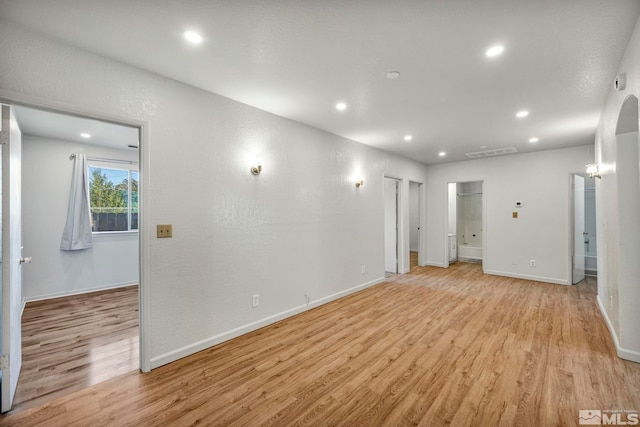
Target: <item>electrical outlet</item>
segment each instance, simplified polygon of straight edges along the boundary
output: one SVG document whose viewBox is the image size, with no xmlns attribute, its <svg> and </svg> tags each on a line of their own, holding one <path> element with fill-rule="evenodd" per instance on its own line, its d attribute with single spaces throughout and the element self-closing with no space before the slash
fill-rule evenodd
<svg viewBox="0 0 640 427">
<path fill-rule="evenodd" d="M 518 265 L 518 259 L 517 257 L 513 257 L 512 260 L 512 264 L 514 265 Z"/>
<path fill-rule="evenodd" d="M 362 265 L 361 269 L 361 273 L 364 274 L 366 273 L 366 266 L 364 265 Z"/>
<path fill-rule="evenodd" d="M 530 260 L 530 267 L 536 267 L 536 260 Z"/>
<path fill-rule="evenodd" d="M 168 238 L 172 237 L 172 225 L 170 224 L 158 224 L 157 227 L 157 238 Z"/>
<path fill-rule="evenodd" d="M 260 297 L 259 294 L 256 294 L 252 296 L 252 307 L 256 307 L 259 306 L 260 300 L 259 302 Z"/>
</svg>

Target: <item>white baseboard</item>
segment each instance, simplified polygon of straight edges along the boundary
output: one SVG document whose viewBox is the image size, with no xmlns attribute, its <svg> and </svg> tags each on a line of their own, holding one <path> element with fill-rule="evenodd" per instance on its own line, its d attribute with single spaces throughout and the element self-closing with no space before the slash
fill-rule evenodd
<svg viewBox="0 0 640 427">
<path fill-rule="evenodd" d="M 435 262 L 431 262 L 427 261 L 425 265 L 428 266 L 433 266 L 438 267 L 445 268 L 448 266 L 443 263 Z"/>
<path fill-rule="evenodd" d="M 23 305 L 29 302 L 38 301 L 56 298 L 69 296 L 93 292 L 112 289 L 134 285 L 138 285 L 138 281 L 133 281 L 135 282 L 120 283 L 80 289 L 67 291 L 63 291 L 24 299 Z"/>
<path fill-rule="evenodd" d="M 520 279 L 529 280 L 548 283 L 564 285 L 571 285 L 570 281 L 560 279 L 541 276 L 527 275 L 515 273 L 506 272 L 491 270 L 487 270 L 484 274 L 488 274 L 500 276 Z"/>
<path fill-rule="evenodd" d="M 598 294 L 596 298 L 598 307 L 604 319 L 614 343 L 616 350 L 618 356 L 623 359 L 632 361 L 640 364 L 640 352 L 638 352 L 622 348 L 619 341 L 617 334 L 609 317 L 600 298 Z"/>
<path fill-rule="evenodd" d="M 151 370 L 159 367 L 229 340 L 301 313 L 308 310 L 330 302 L 380 283 L 384 281 L 383 277 L 316 300 L 310 301 L 308 305 L 301 305 L 267 317 L 262 319 L 216 335 L 199 341 L 155 357 L 151 358 L 150 364 Z"/>
</svg>

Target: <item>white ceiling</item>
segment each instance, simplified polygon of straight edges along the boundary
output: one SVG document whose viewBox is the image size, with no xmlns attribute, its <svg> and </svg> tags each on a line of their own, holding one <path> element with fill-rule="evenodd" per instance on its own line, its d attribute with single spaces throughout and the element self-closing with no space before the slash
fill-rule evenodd
<svg viewBox="0 0 640 427">
<path fill-rule="evenodd" d="M 430 164 L 467 159 L 463 153 L 509 147 L 525 152 L 593 143 L 600 112 L 640 12 L 640 0 L 350 0 L 217 0 L 109 0 L 0 0 L 0 16 L 68 43 L 378 148 L 382 148 Z M 198 30 L 205 39 L 199 47 L 186 44 L 181 35 L 186 29 Z M 504 55 L 491 59 L 483 55 L 486 49 L 497 42 L 505 45 Z M 523 108 L 530 111 L 528 118 L 515 119 L 515 113 Z M 339 113 L 334 107 L 339 100 L 347 103 L 347 110 Z M 397 80 L 386 79 L 387 72 L 398 70 L 401 74 Z M 403 135 L 413 134 L 413 141 L 404 142 Z M 533 145 L 527 141 L 534 136 L 541 140 Z M 439 151 L 447 151 L 447 157 L 438 158 Z"/>
<path fill-rule="evenodd" d="M 71 141 L 123 149 L 130 149 L 129 144 L 138 148 L 139 140 L 139 128 L 124 126 L 96 120 L 61 114 L 18 106 L 13 107 L 22 133 L 65 141 Z M 81 137 L 83 133 L 90 134 L 89 138 Z"/>
</svg>

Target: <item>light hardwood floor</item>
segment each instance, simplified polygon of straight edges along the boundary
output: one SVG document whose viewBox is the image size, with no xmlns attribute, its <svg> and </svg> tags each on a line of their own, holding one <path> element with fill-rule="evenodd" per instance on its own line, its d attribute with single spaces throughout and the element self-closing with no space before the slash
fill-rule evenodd
<svg viewBox="0 0 640 427">
<path fill-rule="evenodd" d="M 254 425 L 383 426 L 419 425 L 534 426 L 578 425 L 578 409 L 640 409 L 640 365 L 617 359 L 609 334 L 595 303 L 595 285 L 592 280 L 573 287 L 483 275 L 479 264 L 454 263 L 449 269 L 416 266 L 412 272 L 201 352 L 145 374 L 130 373 L 32 409 L 0 418 L 2 425 L 181 426 L 198 424 L 228 426 Z"/>
<path fill-rule="evenodd" d="M 14 412 L 29 408 L 135 370 L 139 369 L 138 342 L 138 285 L 27 303 L 22 318 L 22 338 L 23 364 L 14 401 Z"/>
</svg>

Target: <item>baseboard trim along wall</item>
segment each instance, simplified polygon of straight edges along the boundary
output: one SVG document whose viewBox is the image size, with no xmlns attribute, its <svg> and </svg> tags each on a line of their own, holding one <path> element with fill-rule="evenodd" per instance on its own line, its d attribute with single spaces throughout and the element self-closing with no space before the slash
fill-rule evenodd
<svg viewBox="0 0 640 427">
<path fill-rule="evenodd" d="M 59 292 L 40 296 L 32 297 L 24 299 L 24 304 L 31 302 L 63 297 L 81 294 L 106 290 L 129 286 L 138 284 L 138 280 L 133 282 L 119 283 L 107 285 L 103 285 L 95 287 L 87 288 L 80 289 L 67 292 Z"/>
<path fill-rule="evenodd" d="M 164 354 L 151 358 L 151 369 L 154 369 L 229 340 L 293 316 L 303 312 L 373 286 L 384 281 L 384 277 L 374 280 L 348 289 L 319 299 L 310 301 L 309 304 L 300 305 L 257 321 L 242 326 L 231 330 L 205 339 Z"/>
<path fill-rule="evenodd" d="M 484 274 L 488 274 L 500 276 L 520 279 L 529 280 L 548 283 L 564 285 L 571 285 L 570 280 L 565 280 L 541 276 L 525 275 L 515 273 L 511 273 L 492 270 L 487 270 Z"/>
<path fill-rule="evenodd" d="M 638 363 L 640 363 L 640 353 L 622 348 L 620 345 L 618 337 L 611 321 L 605 309 L 599 294 L 596 298 L 598 307 L 603 317 L 608 328 L 614 344 L 617 354 L 620 358 Z"/>
</svg>

